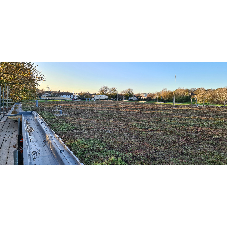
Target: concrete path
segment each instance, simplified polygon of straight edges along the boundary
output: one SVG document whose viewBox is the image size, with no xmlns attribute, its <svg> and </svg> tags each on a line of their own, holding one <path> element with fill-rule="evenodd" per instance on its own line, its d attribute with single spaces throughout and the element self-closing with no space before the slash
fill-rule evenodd
<svg viewBox="0 0 227 227">
<path fill-rule="evenodd" d="M 31 160 L 29 160 L 29 164 L 31 161 L 33 165 L 57 165 L 61 164 L 58 160 L 54 155 L 52 151 L 47 145 L 46 136 L 44 132 L 42 131 L 41 127 L 33 116 L 34 115 L 28 115 L 23 117 L 25 122 L 27 133 L 27 141 L 25 137 L 26 144 L 28 144 L 28 149 L 31 153 Z M 26 153 L 26 148 L 25 151 Z"/>
<path fill-rule="evenodd" d="M 65 145 L 59 137 L 55 134 L 41 117 L 35 112 L 31 114 L 24 114 L 22 118 L 22 129 L 24 137 L 23 144 L 23 151 L 24 165 L 82 165 L 79 160 Z"/>
<path fill-rule="evenodd" d="M 18 132 L 18 122 L 12 119 L 10 119 L 5 116 L 0 121 L 0 165 L 14 165 L 14 150 L 18 149 L 17 148 Z"/>
</svg>

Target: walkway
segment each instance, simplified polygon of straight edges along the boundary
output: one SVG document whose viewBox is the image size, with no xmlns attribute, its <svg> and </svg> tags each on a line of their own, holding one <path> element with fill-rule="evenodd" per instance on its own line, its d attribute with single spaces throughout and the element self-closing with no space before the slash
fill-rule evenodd
<svg viewBox="0 0 227 227">
<path fill-rule="evenodd" d="M 10 119 L 5 116 L 5 117 L 2 118 L 0 122 L 0 165 L 14 165 L 14 150 L 18 149 L 17 148 L 18 132 L 18 122 L 12 119 Z"/>
</svg>

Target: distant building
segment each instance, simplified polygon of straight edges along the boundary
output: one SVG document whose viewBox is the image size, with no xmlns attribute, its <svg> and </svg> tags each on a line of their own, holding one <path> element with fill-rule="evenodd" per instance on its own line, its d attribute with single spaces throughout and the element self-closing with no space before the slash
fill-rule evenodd
<svg viewBox="0 0 227 227">
<path fill-rule="evenodd" d="M 129 97 L 129 99 L 127 100 L 132 101 L 137 101 L 138 99 L 138 98 L 134 96 L 135 97 Z"/>
<path fill-rule="evenodd" d="M 147 97 L 148 93 L 141 93 L 141 99 L 147 99 Z"/>
<path fill-rule="evenodd" d="M 107 100 L 108 98 L 108 96 L 104 95 L 96 95 L 91 99 L 95 101 L 96 100 Z"/>
<path fill-rule="evenodd" d="M 75 94 L 68 92 L 59 92 L 58 95 L 58 97 L 65 98 L 73 98 L 73 95 Z"/>
<path fill-rule="evenodd" d="M 42 97 L 50 97 L 51 95 L 51 93 L 47 93 L 47 92 L 43 94 L 42 93 Z"/>
<path fill-rule="evenodd" d="M 69 100 L 78 99 L 78 95 L 76 95 L 73 93 L 69 92 L 65 92 L 53 91 L 54 92 L 48 91 L 44 91 L 46 92 L 39 93 L 38 96 L 42 99 L 65 99 Z"/>
</svg>

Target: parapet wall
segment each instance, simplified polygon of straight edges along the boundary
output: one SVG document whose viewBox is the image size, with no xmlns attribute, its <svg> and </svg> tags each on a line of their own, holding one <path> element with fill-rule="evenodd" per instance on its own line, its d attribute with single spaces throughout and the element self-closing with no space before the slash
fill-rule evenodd
<svg viewBox="0 0 227 227">
<path fill-rule="evenodd" d="M 22 123 L 23 145 L 23 153 L 24 165 L 83 165 L 79 160 L 73 153 L 64 143 L 61 139 L 48 125 L 40 115 L 37 112 L 33 111 L 29 113 L 22 114 Z"/>
</svg>

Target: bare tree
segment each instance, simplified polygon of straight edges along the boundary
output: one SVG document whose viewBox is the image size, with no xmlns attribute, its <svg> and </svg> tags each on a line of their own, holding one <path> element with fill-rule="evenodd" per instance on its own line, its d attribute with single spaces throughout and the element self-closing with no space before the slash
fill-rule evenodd
<svg viewBox="0 0 227 227">
<path fill-rule="evenodd" d="M 121 92 L 122 95 L 127 99 L 129 99 L 129 97 L 133 97 L 134 94 L 133 89 L 128 88 L 128 89 Z"/>
<path fill-rule="evenodd" d="M 114 87 L 113 87 L 109 89 L 108 94 L 107 94 L 109 98 L 116 98 L 118 93 L 117 89 Z"/>
<path fill-rule="evenodd" d="M 99 90 L 98 94 L 101 95 L 108 95 L 110 89 L 106 86 L 102 86 Z"/>
</svg>

